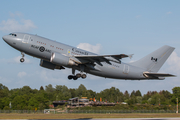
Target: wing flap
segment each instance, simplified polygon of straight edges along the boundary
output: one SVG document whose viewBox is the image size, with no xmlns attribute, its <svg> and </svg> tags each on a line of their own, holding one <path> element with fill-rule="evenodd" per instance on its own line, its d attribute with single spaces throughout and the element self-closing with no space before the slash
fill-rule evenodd
<svg viewBox="0 0 180 120">
<path fill-rule="evenodd" d="M 79 58 L 100 58 L 111 57 L 121 59 L 126 57 L 130 57 L 131 58 L 133 54 L 129 55 L 124 54 L 120 54 L 118 55 L 74 55 L 74 57 Z"/>
<path fill-rule="evenodd" d="M 108 61 L 112 61 L 116 62 L 121 63 L 120 59 L 124 58 L 129 57 L 131 58 L 133 54 L 129 55 L 123 54 L 120 54 L 116 55 L 74 55 L 73 57 L 77 58 L 78 59 L 82 59 L 87 60 L 91 62 L 97 62 L 98 60 L 98 63 L 103 62 L 107 62 L 105 63 L 112 64 Z"/>
</svg>

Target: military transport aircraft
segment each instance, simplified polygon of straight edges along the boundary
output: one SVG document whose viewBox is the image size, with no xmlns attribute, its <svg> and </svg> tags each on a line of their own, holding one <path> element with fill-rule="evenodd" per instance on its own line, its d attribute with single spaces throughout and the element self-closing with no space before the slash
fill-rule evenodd
<svg viewBox="0 0 180 120">
<path fill-rule="evenodd" d="M 167 59 L 175 48 L 166 45 L 162 47 L 141 59 L 137 61 L 128 64 L 121 62 L 121 59 L 128 57 L 132 58 L 132 55 L 121 54 L 111 55 L 98 55 L 78 48 L 67 45 L 36 35 L 24 33 L 10 33 L 9 35 L 3 36 L 3 40 L 12 47 L 20 51 L 22 55 L 20 62 L 25 62 L 24 53 L 41 59 L 40 62 L 40 66 L 53 70 L 56 69 L 65 69 L 65 67 L 72 69 L 72 75 L 68 75 L 68 79 L 72 79 L 76 80 L 79 78 L 86 78 L 86 73 L 102 77 L 109 78 L 117 79 L 134 80 L 157 79 L 161 80 L 166 79 L 163 77 L 170 77 L 175 75 L 163 73 L 157 73 Z M 81 71 L 75 74 L 75 70 Z"/>
</svg>

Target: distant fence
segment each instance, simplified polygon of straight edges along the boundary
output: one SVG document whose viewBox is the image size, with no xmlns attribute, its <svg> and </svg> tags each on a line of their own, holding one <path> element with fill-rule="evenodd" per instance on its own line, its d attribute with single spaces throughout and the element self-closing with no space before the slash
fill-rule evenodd
<svg viewBox="0 0 180 120">
<path fill-rule="evenodd" d="M 104 114 L 117 113 L 176 113 L 176 110 L 70 110 L 58 111 L 54 111 L 56 112 L 52 111 L 44 112 L 44 110 L 36 110 L 38 111 L 30 110 L 0 110 L 0 113 L 30 113 L 28 114 L 35 113 L 39 113 L 50 114 L 54 114 L 69 113 L 98 113 L 102 114 L 100 113 Z"/>
<path fill-rule="evenodd" d="M 44 113 L 44 110 L 36 110 L 38 111 L 32 110 L 0 110 L 0 113 Z"/>
<path fill-rule="evenodd" d="M 176 113 L 176 111 L 174 110 L 69 110 L 68 113 Z"/>
</svg>

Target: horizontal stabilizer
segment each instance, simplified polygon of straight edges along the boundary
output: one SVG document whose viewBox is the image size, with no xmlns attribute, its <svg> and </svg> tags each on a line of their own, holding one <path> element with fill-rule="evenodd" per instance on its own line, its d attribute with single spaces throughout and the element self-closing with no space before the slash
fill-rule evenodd
<svg viewBox="0 0 180 120">
<path fill-rule="evenodd" d="M 145 77 L 149 78 L 153 78 L 166 77 L 177 77 L 175 75 L 164 73 L 151 73 L 145 72 L 143 73 Z"/>
</svg>

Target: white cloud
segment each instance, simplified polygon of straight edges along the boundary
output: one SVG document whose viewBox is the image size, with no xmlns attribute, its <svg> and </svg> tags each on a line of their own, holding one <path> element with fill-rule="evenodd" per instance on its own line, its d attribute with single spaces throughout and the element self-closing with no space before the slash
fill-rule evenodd
<svg viewBox="0 0 180 120">
<path fill-rule="evenodd" d="M 0 31 L 7 32 L 23 32 L 28 31 L 34 28 L 36 28 L 36 27 L 32 21 L 30 20 L 26 20 L 22 19 L 20 22 L 14 19 L 8 19 L 7 21 L 3 20 L 0 24 Z"/>
<path fill-rule="evenodd" d="M 21 18 L 22 14 L 19 12 L 12 13 L 10 12 L 9 14 L 11 18 L 6 20 L 1 21 L 0 24 L 0 31 L 7 32 L 26 32 L 31 30 L 32 29 L 37 28 L 31 20 L 27 19 L 25 19 Z"/>
<path fill-rule="evenodd" d="M 173 72 L 177 74 L 179 74 L 180 68 L 180 58 L 177 54 L 176 52 L 173 52 L 167 61 L 168 65 L 169 65 L 168 70 Z"/>
<path fill-rule="evenodd" d="M 167 12 L 167 14 L 172 14 L 172 12 Z"/>
<path fill-rule="evenodd" d="M 141 16 L 142 15 L 137 15 L 136 18 L 140 18 Z"/>
<path fill-rule="evenodd" d="M 99 54 L 100 53 L 101 45 L 100 44 L 92 45 L 88 43 L 80 43 L 77 47 L 81 49 L 89 51 L 95 53 Z"/>
<path fill-rule="evenodd" d="M 18 12 L 13 13 L 11 12 L 10 11 L 9 15 L 14 18 L 15 17 L 21 17 L 22 15 L 22 13 Z"/>
<path fill-rule="evenodd" d="M 21 78 L 27 75 L 27 73 L 25 72 L 19 72 L 17 76 Z"/>
</svg>

